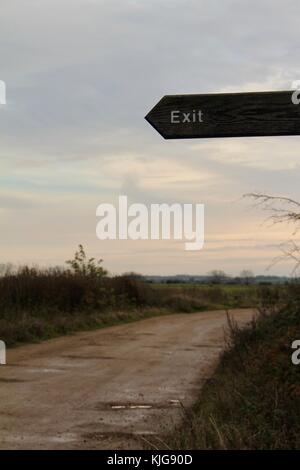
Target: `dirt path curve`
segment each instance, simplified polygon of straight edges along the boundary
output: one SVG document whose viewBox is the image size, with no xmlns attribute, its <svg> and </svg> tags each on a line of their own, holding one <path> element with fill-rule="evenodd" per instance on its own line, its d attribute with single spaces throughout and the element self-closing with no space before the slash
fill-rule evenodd
<svg viewBox="0 0 300 470">
<path fill-rule="evenodd" d="M 180 314 L 152 318 L 129 324 L 121 325 L 56 339 L 35 345 L 27 345 L 8 351 L 7 365 L 0 367 L 0 449 L 115 449 L 142 448 L 143 436 L 151 441 L 151 434 L 159 434 L 168 429 L 182 416 L 180 401 L 186 406 L 190 406 L 198 395 L 203 381 L 212 373 L 224 340 L 225 311 L 213 311 L 193 314 Z M 253 314 L 252 309 L 230 311 L 238 322 L 243 323 L 249 321 Z"/>
</svg>

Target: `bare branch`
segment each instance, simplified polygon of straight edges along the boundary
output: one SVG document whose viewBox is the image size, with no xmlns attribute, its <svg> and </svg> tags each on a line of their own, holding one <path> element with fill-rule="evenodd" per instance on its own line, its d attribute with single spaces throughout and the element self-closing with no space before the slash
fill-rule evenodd
<svg viewBox="0 0 300 470">
<path fill-rule="evenodd" d="M 288 224 L 292 223 L 295 227 L 293 234 L 294 235 L 300 230 L 300 203 L 290 198 L 281 196 L 272 196 L 261 193 L 251 193 L 243 195 L 256 201 L 256 206 L 261 206 L 265 210 L 270 211 L 271 215 L 265 221 L 271 221 L 273 225 L 285 223 Z M 293 276 L 300 268 L 300 247 L 295 240 L 289 240 L 288 242 L 282 243 L 279 247 L 282 254 L 274 258 L 268 269 L 269 269 L 283 260 L 290 260 L 295 264 L 292 273 Z"/>
<path fill-rule="evenodd" d="M 260 201 L 260 204 L 276 202 L 281 202 L 294 205 L 300 208 L 300 203 L 290 198 L 282 196 L 272 196 L 262 193 L 249 193 L 242 196 L 245 197 L 252 198 L 256 200 Z"/>
<path fill-rule="evenodd" d="M 294 267 L 291 273 L 292 275 L 296 275 L 300 268 L 300 247 L 296 244 L 294 240 L 290 240 L 286 243 L 284 243 L 279 246 L 280 250 L 282 254 L 274 258 L 272 262 L 269 266 L 268 269 L 270 269 L 277 264 L 285 260 L 290 260 L 294 263 Z"/>
<path fill-rule="evenodd" d="M 271 196 L 266 194 L 260 193 L 251 193 L 243 195 L 256 201 L 256 206 L 261 206 L 263 210 L 270 211 L 271 215 L 267 217 L 266 222 L 270 221 L 274 224 L 291 223 L 295 225 L 295 230 L 294 228 L 293 235 L 295 235 L 300 229 L 300 203 L 290 198 L 281 196 Z M 285 206 L 293 206 L 288 208 Z M 279 206 L 282 205 L 283 207 Z"/>
</svg>

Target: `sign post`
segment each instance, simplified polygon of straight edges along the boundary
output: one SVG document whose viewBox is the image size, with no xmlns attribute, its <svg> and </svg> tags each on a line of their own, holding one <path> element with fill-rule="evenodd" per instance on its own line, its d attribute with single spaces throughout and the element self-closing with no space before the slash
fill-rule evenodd
<svg viewBox="0 0 300 470">
<path fill-rule="evenodd" d="M 277 91 L 273 92 L 258 92 L 236 93 L 177 95 L 165 95 L 145 118 L 165 139 L 232 137 L 276 136 L 291 135 L 300 135 L 300 106 L 295 105 L 292 100 L 292 91 Z"/>
</svg>

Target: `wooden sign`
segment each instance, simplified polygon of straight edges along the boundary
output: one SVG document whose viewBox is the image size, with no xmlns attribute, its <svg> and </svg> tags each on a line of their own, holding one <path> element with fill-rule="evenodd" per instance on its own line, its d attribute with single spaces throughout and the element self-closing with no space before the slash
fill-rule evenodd
<svg viewBox="0 0 300 470">
<path fill-rule="evenodd" d="M 145 118 L 165 139 L 204 138 L 227 137 L 275 136 L 292 135 L 300 135 L 300 106 L 293 103 L 292 98 L 293 91 L 277 91 L 273 92 L 228 93 L 214 94 L 172 95 L 164 96 Z"/>
</svg>

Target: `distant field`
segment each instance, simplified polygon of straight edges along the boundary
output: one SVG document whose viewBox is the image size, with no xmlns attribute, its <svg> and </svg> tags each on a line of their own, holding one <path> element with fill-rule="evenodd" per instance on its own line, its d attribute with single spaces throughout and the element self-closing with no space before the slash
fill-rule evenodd
<svg viewBox="0 0 300 470">
<path fill-rule="evenodd" d="M 202 300 L 204 308 L 215 308 L 254 307 L 257 305 L 259 299 L 260 287 L 256 285 L 251 285 L 209 284 L 187 283 L 160 283 L 151 285 L 154 289 L 159 290 L 165 293 L 170 292 L 174 296 Z"/>
<path fill-rule="evenodd" d="M 156 288 L 166 288 L 197 289 L 198 290 L 213 289 L 216 287 L 220 287 L 225 291 L 229 293 L 251 292 L 256 292 L 257 288 L 257 285 L 233 284 L 211 284 L 189 283 L 154 283 L 150 285 Z"/>
</svg>

